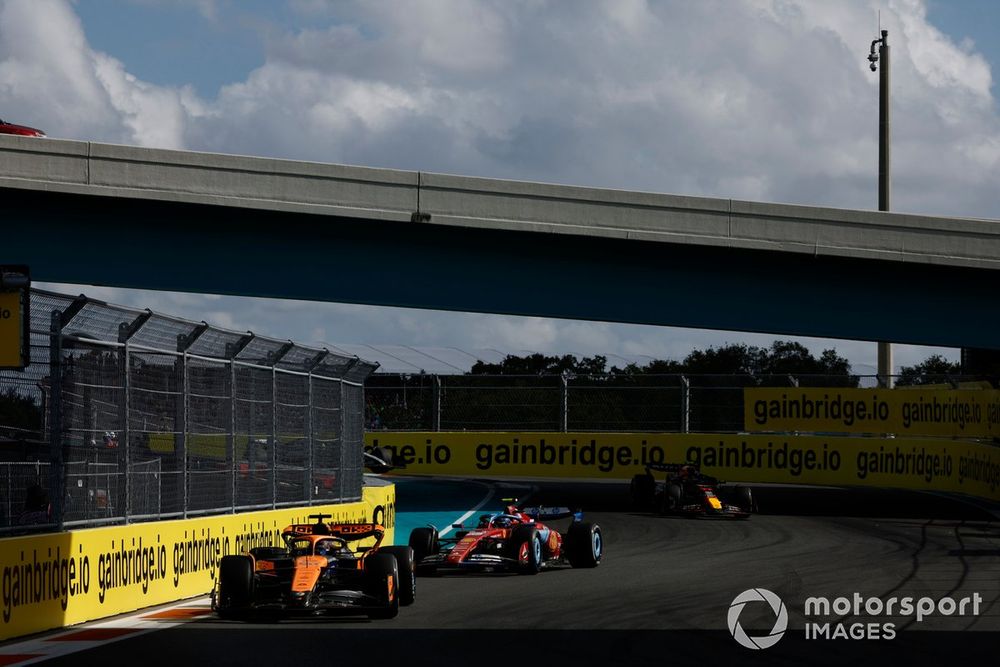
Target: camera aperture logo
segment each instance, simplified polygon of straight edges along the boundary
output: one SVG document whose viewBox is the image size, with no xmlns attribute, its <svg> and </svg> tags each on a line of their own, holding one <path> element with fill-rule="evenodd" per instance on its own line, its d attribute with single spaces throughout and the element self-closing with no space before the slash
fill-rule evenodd
<svg viewBox="0 0 1000 667">
<path fill-rule="evenodd" d="M 761 588 L 745 590 L 737 596 L 730 605 L 727 618 L 729 630 L 734 639 L 741 645 L 749 649 L 764 649 L 773 646 L 783 637 L 788 625 L 788 613 L 783 601 L 772 591 Z M 768 634 L 761 636 L 749 636 L 738 620 L 746 604 L 752 602 L 765 602 L 770 606 L 776 617 L 774 625 Z"/>
<path fill-rule="evenodd" d="M 979 617 L 984 597 L 977 592 L 961 598 L 945 597 L 939 598 L 907 596 L 894 596 L 886 598 L 868 597 L 856 592 L 849 596 L 842 596 L 832 599 L 825 597 L 806 597 L 802 614 L 805 620 L 805 640 L 894 640 L 898 633 L 896 623 L 901 620 L 908 620 L 916 624 L 922 623 L 929 617 Z M 740 593 L 730 605 L 727 617 L 729 632 L 739 644 L 749 649 L 757 650 L 771 647 L 778 643 L 788 628 L 788 615 L 785 603 L 774 593 L 764 588 L 753 588 Z M 775 616 L 775 622 L 769 633 L 759 636 L 749 636 L 740 623 L 740 616 L 745 606 L 752 602 L 766 602 Z M 833 620 L 820 620 L 832 616 Z"/>
</svg>

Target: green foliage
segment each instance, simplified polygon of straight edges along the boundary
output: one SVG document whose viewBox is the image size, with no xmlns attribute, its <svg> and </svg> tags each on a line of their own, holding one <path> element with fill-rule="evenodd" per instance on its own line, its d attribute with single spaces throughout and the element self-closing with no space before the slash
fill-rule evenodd
<svg viewBox="0 0 1000 667">
<path fill-rule="evenodd" d="M 961 364 L 950 362 L 940 355 L 935 354 L 920 363 L 910 367 L 902 367 L 900 375 L 895 382 L 899 386 L 912 386 L 926 384 L 940 383 L 950 376 L 958 375 L 961 371 Z"/>
<path fill-rule="evenodd" d="M 479 361 L 471 368 L 470 374 L 475 375 L 559 375 L 565 373 L 580 375 L 605 375 L 607 358 L 598 354 L 593 357 L 585 357 L 581 360 L 572 355 L 556 356 L 548 356 L 536 353 L 525 357 L 520 357 L 509 355 L 501 362 L 497 364 L 492 364 Z"/>
<path fill-rule="evenodd" d="M 42 428 L 42 415 L 41 408 L 32 397 L 21 394 L 13 387 L 9 387 L 0 394 L 0 427 L 6 427 L 16 430 L 15 432 L 40 432 Z"/>
<path fill-rule="evenodd" d="M 598 355 L 579 359 L 572 355 L 552 356 L 537 354 L 524 357 L 508 356 L 498 364 L 477 362 L 470 371 L 469 375 L 556 375 L 564 373 L 594 377 L 606 377 L 652 375 L 788 375 L 849 376 L 850 365 L 847 359 L 837 355 L 834 349 L 825 350 L 817 360 L 802 343 L 787 341 L 775 341 L 770 348 L 733 344 L 692 351 L 683 361 L 655 360 L 642 367 L 632 363 L 623 368 L 613 367 L 608 371 L 606 357 Z"/>
</svg>

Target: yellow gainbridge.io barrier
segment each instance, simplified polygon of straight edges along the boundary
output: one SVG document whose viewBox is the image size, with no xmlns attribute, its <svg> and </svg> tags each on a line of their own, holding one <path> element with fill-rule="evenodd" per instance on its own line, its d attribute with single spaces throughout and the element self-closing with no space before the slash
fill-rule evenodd
<svg viewBox="0 0 1000 667">
<path fill-rule="evenodd" d="M 918 436 L 991 439 L 1000 436 L 1000 391 L 983 389 L 967 390 L 915 389 L 773 388 L 744 389 L 744 429 L 749 432 L 779 432 L 790 431 L 865 434 L 891 433 L 904 437 Z"/>
<path fill-rule="evenodd" d="M 723 434 L 625 433 L 382 432 L 366 434 L 366 444 L 391 448 L 406 464 L 405 473 L 508 479 L 560 479 L 627 480 L 644 469 L 645 463 L 688 462 L 700 465 L 706 473 L 729 481 L 882 487 L 952 492 L 1000 501 L 1000 447 L 964 440 L 819 436 Z"/>
<path fill-rule="evenodd" d="M 289 524 L 308 522 L 308 514 L 329 513 L 336 522 L 380 522 L 387 526 L 386 544 L 394 540 L 395 490 L 393 485 L 365 487 L 362 502 L 305 507 L 70 531 L 61 533 L 0 539 L 0 589 L 2 593 L 0 640 L 119 614 L 154 605 L 209 593 L 214 586 L 217 564 L 224 555 L 241 553 L 253 547 L 281 544 L 280 531 Z"/>
</svg>

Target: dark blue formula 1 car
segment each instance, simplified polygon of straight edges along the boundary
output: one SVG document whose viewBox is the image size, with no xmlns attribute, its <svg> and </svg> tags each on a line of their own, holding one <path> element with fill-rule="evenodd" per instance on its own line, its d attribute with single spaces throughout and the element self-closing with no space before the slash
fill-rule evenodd
<svg viewBox="0 0 1000 667">
<path fill-rule="evenodd" d="M 633 507 L 662 514 L 675 514 L 689 516 L 714 516 L 746 519 L 757 510 L 753 494 L 749 486 L 729 485 L 701 472 L 697 466 L 689 464 L 647 464 L 645 473 L 636 475 L 632 478 L 629 489 Z M 652 472 L 665 472 L 665 478 L 662 482 L 656 481 Z"/>
</svg>

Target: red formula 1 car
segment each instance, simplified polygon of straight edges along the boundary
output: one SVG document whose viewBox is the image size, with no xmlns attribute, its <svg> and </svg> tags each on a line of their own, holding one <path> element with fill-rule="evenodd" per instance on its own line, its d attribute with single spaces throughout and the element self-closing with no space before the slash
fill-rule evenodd
<svg viewBox="0 0 1000 667">
<path fill-rule="evenodd" d="M 212 609 L 222 617 L 239 618 L 262 612 L 318 614 L 332 612 L 365 614 L 371 618 L 394 618 L 398 613 L 400 605 L 411 605 L 415 599 L 414 558 L 409 546 L 380 546 L 386 529 L 378 524 L 323 523 L 330 515 L 311 515 L 317 523 L 290 525 L 283 530 L 284 547 L 256 547 L 246 554 L 226 556 L 221 560 L 211 598 Z"/>
<path fill-rule="evenodd" d="M 455 570 L 512 571 L 524 574 L 535 574 L 545 568 L 567 563 L 573 567 L 593 568 L 599 565 L 603 556 L 603 537 L 599 525 L 582 521 L 582 513 L 563 508 L 517 508 L 516 499 L 504 499 L 506 504 L 502 512 L 481 515 L 477 528 L 467 531 L 460 523 L 452 527 L 459 529 L 453 538 L 442 538 L 434 527 L 415 528 L 410 534 L 409 544 L 413 549 L 417 571 L 422 574 L 430 574 L 442 570 Z M 562 533 L 542 523 L 540 519 L 553 520 L 574 517 L 567 532 Z"/>
<path fill-rule="evenodd" d="M 713 477 L 701 473 L 698 467 L 690 464 L 647 464 L 645 473 L 633 476 L 630 485 L 630 494 L 633 506 L 639 509 L 656 511 L 662 514 L 678 514 L 690 516 L 720 516 L 747 519 L 756 509 L 752 491 L 748 486 L 727 485 Z M 657 482 L 654 478 L 652 471 L 666 472 L 665 481 Z"/>
</svg>

